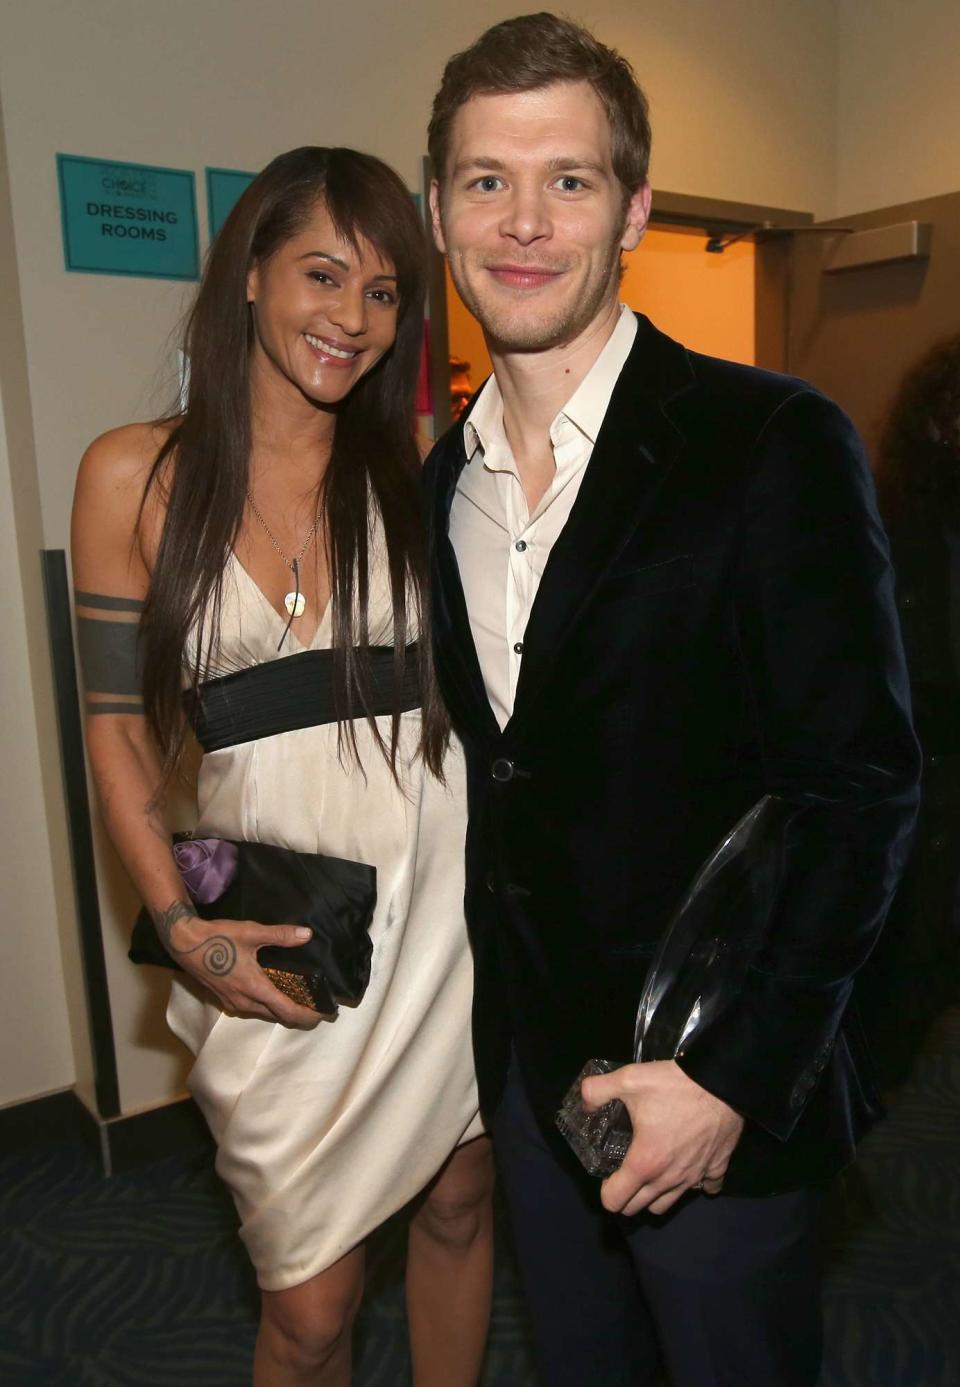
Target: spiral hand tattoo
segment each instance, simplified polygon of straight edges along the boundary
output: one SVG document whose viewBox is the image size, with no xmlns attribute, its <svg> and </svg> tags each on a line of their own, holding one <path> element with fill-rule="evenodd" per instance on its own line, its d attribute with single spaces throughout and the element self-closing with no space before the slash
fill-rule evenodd
<svg viewBox="0 0 960 1387">
<path fill-rule="evenodd" d="M 217 935 L 204 942 L 203 947 L 202 963 L 207 972 L 215 976 L 224 977 L 231 972 L 237 961 L 237 950 L 234 942 L 225 936 Z"/>
<path fill-rule="evenodd" d="M 178 920 L 196 918 L 193 911 L 182 901 L 174 901 L 165 910 L 154 913 L 155 925 L 162 943 L 171 955 L 185 956 L 202 951 L 200 960 L 205 971 L 215 977 L 224 977 L 231 973 L 237 961 L 237 947 L 231 939 L 223 935 L 216 935 L 201 941 L 190 949 L 179 949 L 171 943 L 172 928 Z"/>
</svg>

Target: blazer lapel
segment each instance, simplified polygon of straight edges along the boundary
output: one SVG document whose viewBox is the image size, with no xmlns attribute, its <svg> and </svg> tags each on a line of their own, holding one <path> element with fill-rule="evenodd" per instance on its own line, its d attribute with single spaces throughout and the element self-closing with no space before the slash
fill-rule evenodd
<svg viewBox="0 0 960 1387">
<path fill-rule="evenodd" d="M 439 444 L 428 465 L 434 469 L 430 529 L 433 634 L 435 657 L 443 691 L 456 725 L 488 739 L 500 737 L 500 729 L 488 699 L 469 620 L 458 563 L 449 535 L 450 513 L 459 476 L 466 463 L 462 425 L 453 428 Z"/>
<path fill-rule="evenodd" d="M 506 731 L 512 733 L 534 713 L 537 699 L 547 685 L 556 655 L 605 575 L 635 531 L 652 512 L 666 478 L 683 445 L 683 438 L 666 411 L 670 401 L 690 388 L 694 378 L 686 351 L 638 314 L 638 331 L 634 346 L 618 380 L 571 514 L 550 554 L 524 636 L 524 652 L 513 715 Z"/>
</svg>

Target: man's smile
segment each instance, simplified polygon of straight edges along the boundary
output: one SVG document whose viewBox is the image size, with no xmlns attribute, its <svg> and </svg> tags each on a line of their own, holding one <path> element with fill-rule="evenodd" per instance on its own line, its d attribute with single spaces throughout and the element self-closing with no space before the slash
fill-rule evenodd
<svg viewBox="0 0 960 1387">
<path fill-rule="evenodd" d="M 507 263 L 496 263 L 485 267 L 496 281 L 506 287 L 518 289 L 536 289 L 556 281 L 565 271 L 538 266 Z"/>
</svg>

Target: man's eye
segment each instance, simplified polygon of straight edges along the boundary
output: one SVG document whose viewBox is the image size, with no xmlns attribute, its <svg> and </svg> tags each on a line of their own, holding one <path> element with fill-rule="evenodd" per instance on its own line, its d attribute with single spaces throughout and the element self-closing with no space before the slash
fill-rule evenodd
<svg viewBox="0 0 960 1387">
<path fill-rule="evenodd" d="M 561 191 L 568 192 L 576 192 L 582 190 L 584 186 L 583 181 L 578 177 L 571 175 L 563 175 L 557 181 L 557 185 Z"/>
<path fill-rule="evenodd" d="M 491 192 L 495 191 L 499 188 L 501 181 L 498 177 L 491 175 L 487 175 L 475 181 L 474 187 L 483 192 Z"/>
</svg>

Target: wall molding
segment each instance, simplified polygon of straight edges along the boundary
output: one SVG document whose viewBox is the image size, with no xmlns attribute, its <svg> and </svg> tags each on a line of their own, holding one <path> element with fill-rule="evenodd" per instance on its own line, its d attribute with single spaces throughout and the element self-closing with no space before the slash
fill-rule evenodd
<svg viewBox="0 0 960 1387">
<path fill-rule="evenodd" d="M 103 1119 L 91 1112 L 73 1088 L 0 1108 L 0 1149 L 6 1154 L 24 1153 L 67 1141 L 81 1141 L 94 1152 L 105 1176 L 119 1174 L 177 1155 L 199 1154 L 213 1151 L 213 1142 L 201 1113 L 191 1098 L 185 1097 L 140 1112 Z"/>
<path fill-rule="evenodd" d="M 71 604 L 65 550 L 56 549 L 41 550 L 41 558 L 51 659 L 55 684 L 56 710 L 80 946 L 94 1070 L 94 1083 L 99 1114 L 105 1120 L 120 1116 L 119 1081 L 96 877 L 71 612 Z"/>
</svg>

